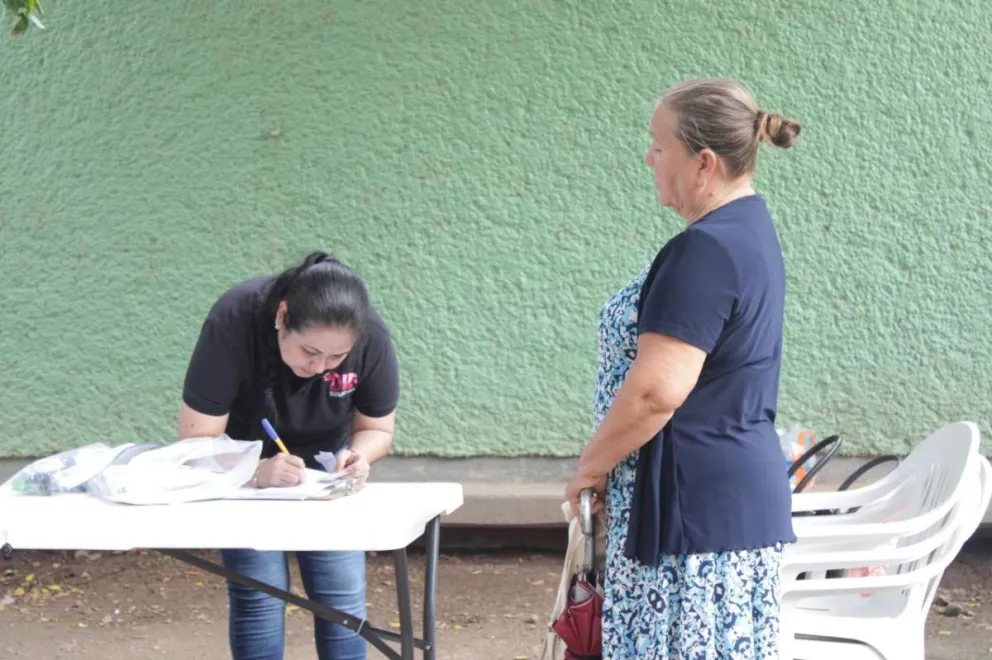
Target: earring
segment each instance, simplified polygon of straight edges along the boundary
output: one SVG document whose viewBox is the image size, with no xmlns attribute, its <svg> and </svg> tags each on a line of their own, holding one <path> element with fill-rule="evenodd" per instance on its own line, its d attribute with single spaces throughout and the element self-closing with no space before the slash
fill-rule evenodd
<svg viewBox="0 0 992 660">
<path fill-rule="evenodd" d="M 277 322 L 274 326 L 274 327 L 277 331 L 280 330 L 280 327 L 278 323 Z"/>
</svg>

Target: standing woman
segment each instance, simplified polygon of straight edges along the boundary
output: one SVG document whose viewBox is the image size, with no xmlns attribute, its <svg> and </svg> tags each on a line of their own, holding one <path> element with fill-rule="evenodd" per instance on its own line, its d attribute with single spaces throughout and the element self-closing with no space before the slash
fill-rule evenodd
<svg viewBox="0 0 992 660">
<path fill-rule="evenodd" d="M 597 384 L 594 412 L 595 434 L 584 450 L 566 495 L 575 506 L 584 487 L 606 501 L 607 555 L 603 625 L 604 659 L 778 660 L 781 545 L 795 541 L 791 521 L 791 494 L 775 427 L 782 343 L 785 276 L 781 248 L 765 200 L 754 191 L 751 180 L 760 142 L 788 149 L 801 131 L 797 122 L 759 109 L 745 88 L 726 79 L 697 79 L 669 88 L 657 105 L 650 124 L 652 143 L 646 157 L 662 204 L 680 214 L 687 226 L 662 248 L 654 261 L 607 302 L 600 315 Z"/>
<path fill-rule="evenodd" d="M 260 419 L 270 420 L 291 453 L 283 454 L 268 440 L 251 484 L 260 487 L 282 487 L 298 485 L 306 467 L 322 469 L 314 457 L 319 451 L 336 452 L 339 469 L 347 469 L 362 483 L 372 463 L 387 454 L 393 442 L 395 410 L 399 393 L 397 360 L 387 326 L 371 306 L 365 286 L 356 272 L 320 251 L 277 276 L 264 276 L 242 282 L 221 295 L 207 315 L 186 374 L 178 425 L 179 438 L 227 434 L 237 440 L 267 440 Z M 282 660 L 284 644 L 284 603 L 278 599 L 229 581 L 230 641 L 233 660 Z M 296 556 L 305 589 L 309 598 L 361 619 L 366 615 L 364 552 L 298 552 Z M 222 562 L 228 568 L 281 589 L 289 589 L 288 554 L 241 549 L 222 550 Z M 356 660 L 366 658 L 366 642 L 345 628 L 314 617 L 316 644 L 319 660 Z"/>
</svg>

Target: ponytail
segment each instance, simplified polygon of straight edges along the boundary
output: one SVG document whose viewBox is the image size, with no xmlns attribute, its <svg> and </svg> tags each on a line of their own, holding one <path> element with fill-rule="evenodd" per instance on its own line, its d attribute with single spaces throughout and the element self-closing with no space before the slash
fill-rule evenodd
<svg viewBox="0 0 992 660">
<path fill-rule="evenodd" d="M 278 275 L 272 286 L 270 287 L 261 307 L 262 314 L 274 323 L 274 318 L 280 302 L 285 299 L 287 293 L 295 281 L 301 274 L 312 266 L 333 259 L 326 253 L 317 251 L 309 254 L 301 264 L 287 269 Z"/>
</svg>

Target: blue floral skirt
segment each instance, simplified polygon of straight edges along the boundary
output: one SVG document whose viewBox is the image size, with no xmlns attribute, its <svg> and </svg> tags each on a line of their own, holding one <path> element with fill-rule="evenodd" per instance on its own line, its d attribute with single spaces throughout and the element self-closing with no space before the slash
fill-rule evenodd
<svg viewBox="0 0 992 660">
<path fill-rule="evenodd" d="M 691 555 L 665 556 L 659 567 L 649 567 L 624 556 L 636 464 L 636 453 L 617 466 L 610 476 L 607 497 L 607 535 L 605 589 L 603 612 L 603 660 L 778 660 L 781 546 L 752 550 Z"/>
</svg>

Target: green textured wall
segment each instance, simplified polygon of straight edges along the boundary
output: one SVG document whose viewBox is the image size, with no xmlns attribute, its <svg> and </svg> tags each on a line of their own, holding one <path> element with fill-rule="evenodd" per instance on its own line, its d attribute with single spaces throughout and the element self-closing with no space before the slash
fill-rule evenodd
<svg viewBox="0 0 992 660">
<path fill-rule="evenodd" d="M 167 3 L 159 0 L 47 0 L 47 31 L 0 39 L 2 141 L 0 225 L 0 455 L 35 455 L 87 442 L 171 437 L 183 371 L 203 314 L 216 295 L 238 279 L 283 267 L 315 247 L 331 250 L 362 270 L 397 337 L 405 390 L 397 450 L 413 454 L 574 454 L 588 436 L 597 308 L 647 261 L 679 224 L 658 206 L 643 159 L 650 108 L 663 87 L 684 76 L 726 74 L 744 81 L 767 109 L 792 114 L 804 122 L 803 140 L 795 152 L 763 153 L 759 183 L 778 217 L 790 278 L 782 416 L 846 435 L 849 452 L 902 451 L 934 426 L 962 417 L 986 423 L 992 414 L 989 240 L 992 236 L 992 104 L 988 101 L 992 15 L 985 0 L 719 2 L 643 0 L 341 1 Z"/>
</svg>

